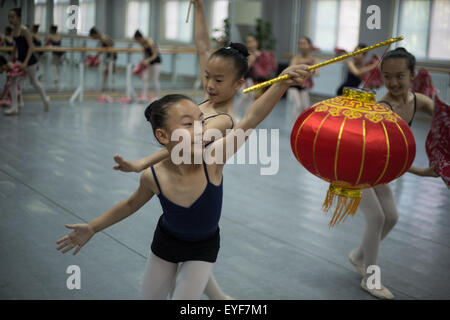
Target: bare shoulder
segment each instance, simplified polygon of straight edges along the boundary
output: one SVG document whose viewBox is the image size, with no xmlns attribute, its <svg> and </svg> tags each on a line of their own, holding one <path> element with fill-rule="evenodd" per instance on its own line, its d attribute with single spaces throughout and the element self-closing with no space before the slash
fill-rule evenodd
<svg viewBox="0 0 450 320">
<path fill-rule="evenodd" d="M 140 183 L 142 187 L 150 189 L 152 192 L 156 194 L 159 193 L 155 179 L 153 174 L 151 168 L 147 168 L 142 174 L 141 176 Z"/>
<path fill-rule="evenodd" d="M 434 110 L 434 103 L 432 99 L 425 95 L 420 93 L 416 93 L 417 104 L 417 108 L 422 111 L 432 114 Z"/>
<path fill-rule="evenodd" d="M 433 103 L 433 100 L 427 96 L 423 94 L 419 93 L 415 93 L 416 97 L 418 103 L 424 104 L 428 104 Z"/>
<path fill-rule="evenodd" d="M 25 25 L 21 25 L 20 30 L 20 34 L 23 35 L 31 35 L 30 31 L 28 29 Z"/>
</svg>

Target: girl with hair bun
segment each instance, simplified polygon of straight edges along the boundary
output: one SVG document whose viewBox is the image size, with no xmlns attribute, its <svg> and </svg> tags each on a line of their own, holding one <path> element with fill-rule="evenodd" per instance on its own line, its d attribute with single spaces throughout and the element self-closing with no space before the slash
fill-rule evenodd
<svg viewBox="0 0 450 320">
<path fill-rule="evenodd" d="M 380 299 L 394 299 L 394 295 L 382 283 L 379 289 L 375 288 L 370 289 L 366 284 L 371 273 L 367 273 L 367 268 L 372 265 L 377 265 L 378 252 L 381 242 L 394 227 L 398 219 L 398 214 L 393 193 L 388 183 L 374 188 L 363 189 L 360 207 L 366 220 L 366 226 L 361 244 L 358 248 L 352 250 L 348 256 L 350 261 L 363 278 L 360 286 L 366 291 Z M 388 91 L 379 102 L 384 104 L 397 114 L 411 126 L 413 122 L 416 111 L 420 110 L 432 115 L 434 110 L 434 102 L 426 96 L 418 93 L 413 93 L 410 88 L 415 75 L 415 57 L 403 48 L 398 48 L 387 53 L 381 63 L 382 79 Z M 412 167 L 408 171 L 421 176 L 438 177 L 433 166 L 424 169 Z"/>
<path fill-rule="evenodd" d="M 112 63 L 112 71 L 113 75 L 110 75 L 114 81 L 115 68 L 115 64 L 117 59 L 117 55 L 115 52 L 111 53 L 107 51 L 104 55 L 104 68 L 102 81 L 102 85 L 100 91 L 104 92 L 106 85 L 107 78 L 109 73 L 109 67 Z M 106 48 L 114 48 L 114 41 L 110 37 L 105 34 L 99 32 L 96 27 L 92 27 L 89 32 L 89 36 L 94 39 L 99 41 L 101 47 Z M 101 52 L 100 52 L 94 57 L 98 58 L 100 56 Z M 100 100 L 104 101 L 106 96 L 102 96 Z"/>
<path fill-rule="evenodd" d="M 309 92 L 313 87 L 313 79 L 309 78 L 302 86 L 295 86 L 287 90 L 287 97 L 292 107 L 291 118 L 294 122 L 300 114 L 307 108 L 310 106 L 310 101 Z M 318 63 L 318 59 L 311 54 L 314 48 L 311 39 L 308 37 L 301 37 L 298 42 L 298 49 L 300 54 L 293 56 L 290 62 L 290 66 L 291 65 L 301 64 L 314 65 Z M 314 71 L 314 75 L 318 75 L 319 73 L 317 69 Z"/>
<path fill-rule="evenodd" d="M 273 76 L 276 71 L 277 66 L 273 52 L 261 49 L 257 38 L 253 35 L 248 35 L 246 38 L 246 46 L 249 52 L 248 61 L 248 71 L 245 77 L 246 82 L 242 90 L 239 91 L 236 106 L 236 116 L 241 117 L 250 104 L 262 94 L 265 89 L 246 94 L 243 93 L 243 90 L 254 85 L 268 80 L 273 77 Z"/>
<path fill-rule="evenodd" d="M 144 101 L 148 101 L 148 82 L 149 78 L 152 80 L 154 88 L 155 94 L 154 98 L 159 99 L 160 91 L 160 85 L 159 81 L 160 67 L 162 60 L 155 42 L 154 43 L 153 39 L 144 37 L 141 32 L 137 30 L 134 35 L 134 39 L 143 47 L 144 51 L 144 58 L 141 62 L 141 67 L 144 67 L 144 69 L 141 76 L 142 80 L 142 92 L 140 100 Z"/>
<path fill-rule="evenodd" d="M 337 93 L 338 96 L 342 95 L 344 87 L 351 87 L 358 88 L 362 80 L 362 76 L 368 72 L 372 71 L 374 69 L 378 66 L 378 61 L 374 61 L 374 62 L 366 66 L 364 64 L 364 60 L 367 53 L 361 53 L 354 56 L 352 60 L 344 60 L 348 68 L 347 75 L 346 79 L 342 85 L 338 88 Z M 359 50 L 368 46 L 366 44 L 360 43 L 354 50 Z"/>
<path fill-rule="evenodd" d="M 141 175 L 139 187 L 129 198 L 118 203 L 103 214 L 86 224 L 65 225 L 74 231 L 59 239 L 57 249 L 65 253 L 73 249 L 75 254 L 98 232 L 128 217 L 137 211 L 155 195 L 159 198 L 163 212 L 159 219 L 154 235 L 146 265 L 143 283 L 143 294 L 145 299 L 160 300 L 167 299 L 170 293 L 172 299 L 194 300 L 200 298 L 211 278 L 211 272 L 218 255 L 220 246 L 220 233 L 219 222 L 221 215 L 223 195 L 223 168 L 227 161 L 244 143 L 236 143 L 236 131 L 254 129 L 267 117 L 290 85 L 301 84 L 308 75 L 305 65 L 296 65 L 285 69 L 282 74 L 289 74 L 291 78 L 273 85 L 258 99 L 253 103 L 241 121 L 223 137 L 214 141 L 205 153 L 206 142 L 204 139 L 205 117 L 204 111 L 188 97 L 181 95 L 168 95 L 153 102 L 145 111 L 145 118 L 151 123 L 153 134 L 170 155 L 179 142 L 171 139 L 175 130 L 182 129 L 189 134 L 183 137 L 192 148 L 182 150 L 182 158 L 187 157 L 188 161 L 177 162 L 170 156 L 152 166 Z M 194 122 L 202 123 L 202 135 L 195 135 Z M 212 76 L 216 77 L 213 67 L 205 66 Z M 228 57 L 230 50 L 225 48 L 224 55 L 219 57 Z M 217 96 L 227 93 L 217 89 Z M 194 163 L 197 157 L 201 157 L 201 163 Z M 216 161 L 211 162 L 208 154 Z"/>
<path fill-rule="evenodd" d="M 40 95 L 46 112 L 49 110 L 49 100 L 41 83 L 39 82 L 37 73 L 38 63 L 38 59 L 33 51 L 34 47 L 32 36 L 30 32 L 21 22 L 21 8 L 14 8 L 9 11 L 8 16 L 8 22 L 13 26 L 12 35 L 14 42 L 13 50 L 11 56 L 11 61 L 15 61 L 20 63 L 20 68 L 28 74 L 30 82 Z M 7 115 L 17 115 L 19 112 L 19 104 L 17 99 L 18 95 L 17 89 L 20 81 L 20 76 L 12 78 L 10 87 L 11 93 L 11 107 L 3 112 Z"/>
<path fill-rule="evenodd" d="M 52 52 L 52 58 L 51 63 L 53 71 L 54 81 L 55 87 L 58 87 L 60 84 L 59 79 L 60 69 L 62 65 L 63 62 L 62 57 L 64 54 L 64 52 Z M 46 46 L 55 46 L 60 47 L 62 42 L 62 40 L 61 36 L 57 34 L 58 26 L 53 24 L 50 28 L 49 33 L 46 38 L 45 43 Z"/>
<path fill-rule="evenodd" d="M 199 105 L 200 111 L 204 114 L 206 129 L 219 129 L 224 136 L 228 130 L 234 128 L 236 122 L 233 108 L 235 96 L 245 82 L 244 78 L 248 70 L 248 62 L 247 58 L 249 55 L 246 45 L 238 43 L 231 43 L 227 46 L 210 53 L 210 40 L 204 12 L 203 0 L 191 0 L 195 8 L 194 13 L 194 35 L 205 97 L 203 102 Z M 131 161 L 125 160 L 118 155 L 113 158 L 117 164 L 113 169 L 125 172 L 139 172 L 169 157 L 169 152 L 165 148 L 153 154 L 136 161 Z M 221 300 L 229 298 L 222 291 L 219 287 L 212 273 L 206 287 L 205 293 L 210 299 Z M 207 143 L 212 143 L 212 141 L 207 141 Z"/>
</svg>

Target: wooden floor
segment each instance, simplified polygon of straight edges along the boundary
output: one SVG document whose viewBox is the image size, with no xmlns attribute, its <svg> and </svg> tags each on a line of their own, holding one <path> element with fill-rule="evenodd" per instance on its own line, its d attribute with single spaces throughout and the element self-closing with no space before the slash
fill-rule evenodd
<svg viewBox="0 0 450 320">
<path fill-rule="evenodd" d="M 29 101 L 19 117 L 0 116 L 0 299 L 140 299 L 143 272 L 156 223 L 161 213 L 159 201 L 155 198 L 134 215 L 96 235 L 75 257 L 69 254 L 63 255 L 56 250 L 56 240 L 67 233 L 64 225 L 89 221 L 132 193 L 138 185 L 139 175 L 132 173 L 120 173 L 113 170 L 113 156 L 118 153 L 129 159 L 137 159 L 158 150 L 150 127 L 143 117 L 144 105 L 97 104 L 93 101 L 72 105 L 64 101 L 53 101 L 49 113 L 43 113 L 40 102 Z M 296 161 L 290 149 L 289 137 L 290 128 L 285 121 L 286 103 L 283 99 L 261 127 L 280 129 L 279 171 L 276 175 L 260 176 L 260 165 L 228 165 L 224 172 L 224 201 L 221 223 L 221 250 L 214 270 L 217 280 L 225 292 L 235 299 L 375 299 L 360 288 L 360 278 L 347 258 L 349 251 L 360 244 L 364 227 L 362 212 L 330 231 L 328 227 L 329 216 L 320 211 L 328 185 L 309 173 Z M 423 178 L 406 174 L 392 184 L 400 215 L 399 222 L 382 244 L 379 256 L 382 283 L 392 291 L 397 299 L 450 299 L 450 194 L 441 179 Z M 417 147 L 416 166 L 427 166 L 424 143 L 430 121 L 417 117 L 413 126 Z M 77 264 L 81 270 L 81 290 L 68 290 L 66 268 Z"/>
</svg>

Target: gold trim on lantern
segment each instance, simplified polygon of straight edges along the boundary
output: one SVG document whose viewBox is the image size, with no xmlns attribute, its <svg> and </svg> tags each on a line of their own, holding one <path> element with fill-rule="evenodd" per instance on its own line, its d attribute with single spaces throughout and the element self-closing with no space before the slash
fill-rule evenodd
<svg viewBox="0 0 450 320">
<path fill-rule="evenodd" d="M 359 174 L 356 182 L 355 185 L 358 185 L 361 178 L 365 161 L 365 156 L 366 138 L 366 133 L 365 124 L 365 120 L 362 120 L 363 132 L 363 141 L 362 152 L 362 156 L 360 168 Z"/>
<path fill-rule="evenodd" d="M 396 177 L 397 179 L 400 175 L 404 170 L 408 162 L 409 156 L 409 149 L 407 140 L 405 135 L 403 131 L 397 122 L 396 124 L 401 133 L 405 143 L 406 149 L 406 156 L 404 164 L 401 170 L 397 176 Z"/>
<path fill-rule="evenodd" d="M 339 133 L 336 148 L 334 163 L 334 170 L 335 180 L 338 180 L 337 171 L 337 164 L 338 160 L 339 150 L 341 139 L 342 134 L 345 123 L 347 119 L 346 116 L 342 122 Z"/>
<path fill-rule="evenodd" d="M 315 158 L 316 142 L 321 128 L 326 119 L 331 115 L 329 114 L 327 114 L 322 120 L 317 130 L 314 138 L 313 147 L 313 162 L 314 168 L 316 172 L 317 175 L 320 175 L 320 173 L 319 173 Z"/>
<path fill-rule="evenodd" d="M 354 88 L 348 87 L 344 87 L 342 96 L 345 97 L 362 101 L 367 102 L 375 102 L 376 93 L 374 91 Z"/>
<path fill-rule="evenodd" d="M 311 112 L 302 123 L 299 127 L 299 128 L 296 135 L 294 147 L 295 149 L 295 155 L 298 161 L 300 161 L 300 157 L 297 150 L 298 146 L 297 141 L 300 135 L 299 134 L 303 126 L 306 122 L 306 121 L 315 113 Z"/>
<path fill-rule="evenodd" d="M 385 106 L 374 101 L 366 101 L 354 99 L 350 97 L 338 96 L 339 97 L 332 98 L 322 101 L 316 105 L 314 105 L 314 112 L 326 112 L 335 117 L 344 116 L 350 119 L 359 119 L 362 117 L 374 123 L 378 123 L 383 120 L 395 123 L 401 118 L 397 114 Z M 362 92 L 361 95 L 365 94 L 370 96 L 373 93 Z M 374 99 L 370 97 L 366 99 Z"/>
<path fill-rule="evenodd" d="M 356 212 L 360 202 L 362 196 L 361 194 L 361 190 L 355 189 L 347 189 L 343 188 L 330 184 L 330 186 L 323 204 L 323 211 L 328 212 L 331 207 L 336 199 L 336 207 L 329 225 L 330 228 L 339 223 L 349 215 L 353 216 Z"/>
<path fill-rule="evenodd" d="M 385 133 L 387 149 L 386 160 L 384 168 L 379 178 L 375 181 L 374 186 L 378 184 L 378 183 L 384 175 L 387 169 L 389 163 L 390 155 L 390 147 L 389 136 L 388 134 L 385 126 L 384 123 L 381 123 Z"/>
<path fill-rule="evenodd" d="M 359 197 L 361 197 L 361 190 L 357 189 L 352 189 L 344 188 L 339 186 L 333 185 L 335 184 L 330 184 L 329 190 L 335 194 L 337 195 L 354 198 Z"/>
</svg>

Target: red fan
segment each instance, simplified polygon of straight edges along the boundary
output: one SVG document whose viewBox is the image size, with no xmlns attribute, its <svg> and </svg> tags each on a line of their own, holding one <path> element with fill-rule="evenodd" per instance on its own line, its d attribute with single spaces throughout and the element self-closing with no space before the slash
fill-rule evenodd
<svg viewBox="0 0 450 320">
<path fill-rule="evenodd" d="M 433 86 L 432 82 L 432 78 L 430 74 L 426 69 L 422 68 L 421 68 L 416 76 L 413 81 L 413 91 L 419 93 L 426 95 L 432 99 L 438 94 L 438 90 Z"/>
<path fill-rule="evenodd" d="M 132 71 L 133 73 L 134 74 L 140 77 L 142 77 L 142 76 L 144 72 L 147 68 L 148 67 L 147 64 L 144 63 L 144 61 L 141 61 L 138 65 L 134 67 Z"/>
<path fill-rule="evenodd" d="M 90 55 L 87 55 L 85 65 L 88 67 L 98 67 L 100 63 L 100 61 L 98 57 Z"/>
<path fill-rule="evenodd" d="M 435 172 L 442 177 L 442 179 L 450 189 L 450 106 L 442 102 L 436 95 L 435 100 L 435 109 L 431 125 L 430 131 L 428 134 L 425 145 L 430 164 L 436 164 Z"/>
</svg>

